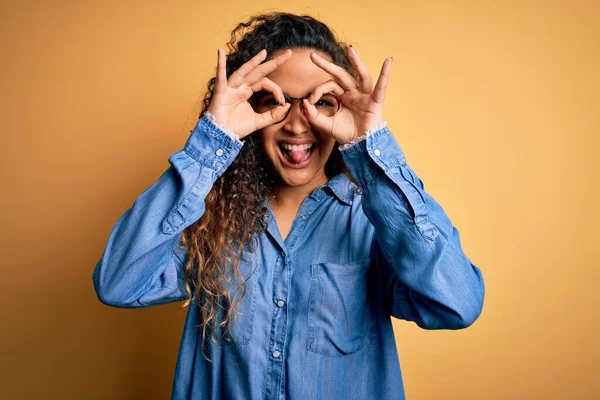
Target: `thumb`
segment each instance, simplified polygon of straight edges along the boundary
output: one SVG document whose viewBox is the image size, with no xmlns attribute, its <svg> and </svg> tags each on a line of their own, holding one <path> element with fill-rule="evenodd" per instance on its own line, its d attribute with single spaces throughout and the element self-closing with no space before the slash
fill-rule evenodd
<svg viewBox="0 0 600 400">
<path fill-rule="evenodd" d="M 306 115 L 305 116 L 311 125 L 315 127 L 318 130 L 328 134 L 330 134 L 332 130 L 331 127 L 332 125 L 331 118 L 327 117 L 320 113 L 318 111 L 315 106 L 305 99 L 303 102 L 304 107 L 306 111 Z"/>
<path fill-rule="evenodd" d="M 291 106 L 291 103 L 287 103 L 282 106 L 278 106 L 270 110 L 256 115 L 257 122 L 256 126 L 256 130 L 262 129 L 262 128 L 280 121 L 282 120 L 288 111 Z"/>
</svg>

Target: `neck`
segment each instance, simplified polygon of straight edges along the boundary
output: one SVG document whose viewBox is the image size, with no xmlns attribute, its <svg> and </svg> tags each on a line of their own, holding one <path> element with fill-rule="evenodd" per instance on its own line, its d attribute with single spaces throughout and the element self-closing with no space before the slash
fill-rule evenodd
<svg viewBox="0 0 600 400">
<path fill-rule="evenodd" d="M 320 178 L 315 179 L 304 185 L 295 186 L 281 185 L 278 188 L 278 193 L 268 200 L 273 207 L 288 207 L 297 206 L 303 202 L 305 198 L 311 194 L 315 189 L 327 183 L 329 179 L 323 174 Z"/>
</svg>

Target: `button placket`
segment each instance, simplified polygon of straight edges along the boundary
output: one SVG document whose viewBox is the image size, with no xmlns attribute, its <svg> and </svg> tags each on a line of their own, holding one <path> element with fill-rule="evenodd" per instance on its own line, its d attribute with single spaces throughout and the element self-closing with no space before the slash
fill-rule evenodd
<svg viewBox="0 0 600 400">
<path fill-rule="evenodd" d="M 305 198 L 298 211 L 298 213 L 294 219 L 292 226 L 287 238 L 285 240 L 287 249 L 293 249 L 298 238 L 301 234 L 308 224 L 306 223 L 309 217 L 315 209 L 320 202 L 323 196 L 316 196 L 312 195 Z"/>
<path fill-rule="evenodd" d="M 269 358 L 267 385 L 265 389 L 267 393 L 279 393 L 283 372 L 283 351 L 286 349 L 288 320 L 289 315 L 286 308 L 281 308 L 286 306 L 289 292 L 290 274 L 291 261 L 292 255 L 287 253 L 287 249 L 279 249 L 280 253 L 274 266 L 273 279 L 273 287 L 272 298 L 273 310 L 271 322 L 268 352 Z M 266 398 L 272 398 L 269 394 Z"/>
</svg>

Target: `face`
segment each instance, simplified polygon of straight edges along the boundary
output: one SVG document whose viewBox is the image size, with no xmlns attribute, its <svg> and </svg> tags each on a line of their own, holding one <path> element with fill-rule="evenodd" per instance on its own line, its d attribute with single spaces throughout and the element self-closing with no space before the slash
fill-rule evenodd
<svg viewBox="0 0 600 400">
<path fill-rule="evenodd" d="M 305 185 L 316 187 L 326 183 L 328 179 L 325 174 L 324 166 L 331 153 L 333 147 L 336 143 L 334 139 L 313 129 L 302 113 L 300 101 L 293 101 L 288 116 L 281 121 L 264 128 L 257 133 L 260 137 L 263 150 L 266 156 L 281 180 L 281 185 L 290 186 L 301 186 Z M 311 49 L 292 49 L 292 55 L 289 60 L 267 76 L 271 80 L 279 86 L 285 95 L 296 98 L 306 97 L 320 84 L 333 79 L 331 75 L 313 63 L 310 58 Z M 320 55 L 331 61 L 331 57 L 319 51 L 315 51 Z M 312 146 L 308 152 L 304 148 L 308 145 Z M 299 161 L 305 158 L 308 153 L 308 157 L 305 161 Z M 294 157 L 297 162 L 290 162 Z"/>
</svg>

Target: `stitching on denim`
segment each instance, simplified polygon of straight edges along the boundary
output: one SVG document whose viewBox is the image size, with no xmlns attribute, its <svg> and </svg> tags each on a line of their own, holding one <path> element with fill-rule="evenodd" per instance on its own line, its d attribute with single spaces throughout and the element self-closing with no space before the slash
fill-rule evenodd
<svg viewBox="0 0 600 400">
<path fill-rule="evenodd" d="M 415 219 L 414 224 L 418 227 L 421 234 L 423 235 L 423 230 L 421 225 L 430 221 L 430 217 L 428 208 L 424 197 L 419 190 L 419 188 L 413 183 L 411 179 L 406 179 L 404 174 L 402 171 L 402 166 L 398 166 L 398 171 L 402 177 L 404 181 L 408 183 L 417 193 L 418 197 L 415 201 L 419 201 L 422 205 L 424 212 L 422 218 L 419 222 L 416 221 L 417 215 L 417 211 L 413 205 L 409 202 L 409 203 L 413 209 L 415 215 L 414 218 Z M 408 197 L 405 193 L 405 195 L 408 200 Z"/>
<path fill-rule="evenodd" d="M 424 210 L 424 214 L 423 218 L 417 223 L 415 220 L 415 224 L 417 227 L 421 236 L 430 242 L 434 241 L 438 234 L 437 228 L 435 226 L 430 220 L 430 215 L 425 198 L 415 183 L 414 183 L 409 178 L 405 180 L 416 190 L 418 195 L 421 200 Z M 434 226 L 428 230 L 423 226 L 428 223 Z M 425 233 L 430 230 L 432 231 L 431 236 Z M 408 173 L 413 176 L 409 169 L 407 168 Z M 400 172 L 403 177 L 402 170 Z M 416 220 L 416 214 L 415 217 Z"/>
<path fill-rule="evenodd" d="M 243 146 L 243 142 L 238 139 L 233 139 L 230 132 L 223 130 L 224 134 L 229 137 L 232 141 L 222 140 L 219 136 L 219 132 L 216 128 L 222 129 L 216 122 L 211 119 L 210 115 L 206 115 L 208 120 L 215 125 L 210 127 L 210 122 L 202 121 L 198 124 L 207 124 L 206 129 L 210 132 L 208 133 L 218 139 L 219 144 L 224 151 L 224 155 L 229 156 L 233 149 L 235 149 L 235 143 L 238 142 Z M 200 164 L 213 170 L 217 173 L 219 173 L 224 165 L 222 165 L 216 170 L 215 166 L 207 164 L 200 156 L 201 152 L 196 149 L 189 141 L 189 138 L 182 150 L 186 153 Z M 217 158 L 216 163 L 217 164 L 224 164 L 227 161 L 220 161 Z M 197 125 L 192 132 L 199 128 Z M 226 157 L 221 158 L 225 159 Z"/>
<path fill-rule="evenodd" d="M 343 353 L 337 354 L 333 354 L 322 351 L 315 350 L 314 348 L 309 348 L 307 345 L 307 350 L 308 350 L 314 353 L 329 357 L 336 358 L 347 356 L 354 354 L 371 345 L 377 341 L 377 337 L 376 334 L 369 334 L 373 336 L 373 338 L 368 342 L 362 345 L 354 351 L 348 353 L 342 354 Z"/>
<path fill-rule="evenodd" d="M 408 196 L 402 189 L 399 184 L 397 184 L 394 180 L 390 178 L 394 184 L 394 185 L 398 185 L 394 188 L 394 191 L 396 191 L 400 193 L 399 195 L 403 197 L 406 201 L 411 210 L 413 215 L 410 215 L 410 210 L 408 215 L 402 214 L 405 218 L 405 221 L 410 223 L 411 225 L 416 226 L 418 227 L 416 222 L 415 221 L 417 213 Z"/>
<path fill-rule="evenodd" d="M 370 174 L 361 182 L 361 187 L 364 193 L 365 190 L 369 190 L 369 185 L 374 181 L 383 177 L 388 176 L 389 179 L 391 179 L 387 174 L 387 170 L 383 170 L 383 172 L 378 170 L 378 172 L 371 174 Z M 379 167 L 378 163 L 376 165 Z"/>
<path fill-rule="evenodd" d="M 314 353 L 329 357 L 337 358 L 351 355 L 356 353 L 376 342 L 377 338 L 375 322 L 373 322 L 374 326 L 372 330 L 368 330 L 365 335 L 368 341 L 368 342 L 362 344 L 352 352 L 344 353 L 334 354 L 325 350 L 320 350 L 321 347 L 314 345 L 314 334 L 316 327 L 310 324 L 312 314 L 314 319 L 315 317 L 316 310 L 314 306 L 317 301 L 316 297 L 314 294 L 318 292 L 314 286 L 313 279 L 316 279 L 316 283 L 319 284 L 319 266 L 323 265 L 328 263 L 314 263 L 310 265 L 311 269 L 311 279 L 309 291 L 309 304 L 307 318 L 307 336 L 306 349 Z M 346 264 L 362 263 L 368 260 L 371 266 L 373 263 L 373 257 L 354 261 Z M 372 307 L 376 309 L 373 305 Z"/>
<path fill-rule="evenodd" d="M 315 311 L 315 306 L 314 306 L 316 302 L 314 292 L 316 290 L 314 281 L 318 279 L 316 271 L 316 264 L 310 264 L 311 272 L 311 279 L 309 285 L 309 297 L 308 301 L 307 322 L 307 341 L 306 346 L 309 351 L 314 341 L 314 329 L 312 329 L 311 319 L 310 317 Z"/>
<path fill-rule="evenodd" d="M 286 306 L 286 317 L 284 320 L 283 332 L 284 331 L 285 333 L 288 325 L 289 318 L 288 311 L 288 307 Z M 280 378 L 279 383 L 280 390 L 284 389 L 284 374 L 281 374 Z M 293 287 L 291 286 L 293 271 L 291 271 L 287 274 L 288 276 L 288 288 Z M 284 341 L 283 348 L 285 348 L 286 343 L 287 335 L 284 335 Z M 292 264 L 286 269 L 290 270 L 293 268 L 293 264 L 289 263 Z M 281 391 L 277 394 L 278 399 L 281 395 Z M 287 304 L 287 298 L 286 300 L 286 304 Z M 289 291 L 288 289 L 288 293 L 289 295 Z"/>
</svg>

